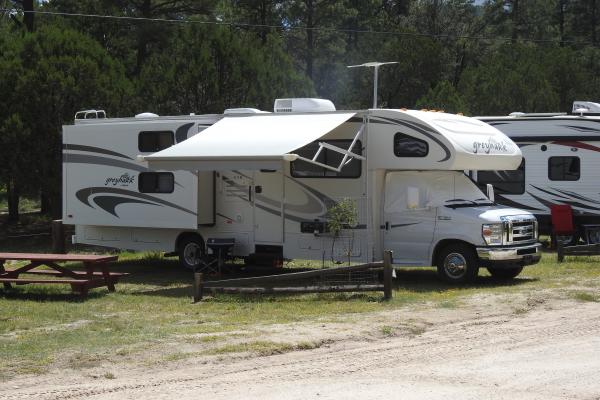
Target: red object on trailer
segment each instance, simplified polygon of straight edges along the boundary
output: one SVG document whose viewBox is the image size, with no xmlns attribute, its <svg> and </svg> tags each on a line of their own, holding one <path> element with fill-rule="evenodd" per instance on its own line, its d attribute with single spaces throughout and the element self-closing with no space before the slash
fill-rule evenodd
<svg viewBox="0 0 600 400">
<path fill-rule="evenodd" d="M 573 218 L 572 207 L 569 205 L 553 205 L 550 207 L 551 213 L 552 231 L 554 235 L 571 235 L 575 233 L 575 227 L 573 223 Z"/>
</svg>

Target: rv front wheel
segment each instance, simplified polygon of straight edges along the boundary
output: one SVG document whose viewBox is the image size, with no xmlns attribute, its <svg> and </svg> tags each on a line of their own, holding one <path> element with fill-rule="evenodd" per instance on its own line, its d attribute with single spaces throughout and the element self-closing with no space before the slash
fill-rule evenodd
<svg viewBox="0 0 600 400">
<path fill-rule="evenodd" d="M 447 246 L 440 251 L 437 262 L 437 271 L 439 276 L 448 283 L 459 284 L 474 281 L 477 277 L 479 268 L 477 255 L 472 247 L 466 244 L 460 243 L 456 243 Z"/>
<path fill-rule="evenodd" d="M 188 269 L 194 270 L 201 265 L 202 262 L 205 255 L 205 249 L 204 242 L 201 237 L 197 236 L 188 236 L 182 240 L 179 246 L 179 261 L 182 266 Z"/>
</svg>

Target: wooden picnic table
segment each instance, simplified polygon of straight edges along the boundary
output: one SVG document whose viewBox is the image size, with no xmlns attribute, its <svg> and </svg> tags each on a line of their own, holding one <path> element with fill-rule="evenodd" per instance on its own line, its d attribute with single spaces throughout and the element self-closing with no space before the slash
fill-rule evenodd
<svg viewBox="0 0 600 400">
<path fill-rule="evenodd" d="M 3 283 L 5 289 L 11 289 L 11 282 L 18 285 L 27 284 L 70 284 L 72 291 L 79 292 L 82 296 L 86 296 L 89 289 L 106 286 L 112 293 L 115 289 L 114 285 L 120 277 L 129 274 L 123 273 L 109 272 L 108 263 L 117 260 L 119 256 L 108 256 L 84 254 L 49 254 L 27 253 L 0 253 L 0 283 Z M 82 262 L 86 271 L 75 271 L 58 265 L 59 262 Z M 9 260 L 30 261 L 27 265 L 14 269 L 6 269 L 4 263 Z M 21 274 L 37 275 L 61 279 L 47 279 L 19 278 Z M 46 266 L 51 269 L 36 269 L 42 266 Z"/>
</svg>

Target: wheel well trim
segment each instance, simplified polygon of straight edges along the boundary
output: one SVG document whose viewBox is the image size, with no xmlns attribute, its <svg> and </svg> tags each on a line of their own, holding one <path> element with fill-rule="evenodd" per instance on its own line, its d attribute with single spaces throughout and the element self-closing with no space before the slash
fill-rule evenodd
<svg viewBox="0 0 600 400">
<path fill-rule="evenodd" d="M 437 259 L 441 250 L 451 244 L 463 244 L 469 246 L 475 250 L 475 246 L 471 243 L 464 240 L 458 239 L 443 239 L 437 242 L 434 247 L 431 256 L 431 266 L 435 266 L 437 262 Z"/>
<path fill-rule="evenodd" d="M 187 232 L 181 232 L 177 237 L 175 241 L 175 245 L 174 250 L 175 252 L 179 252 L 181 243 L 186 239 L 189 237 L 195 237 L 199 238 L 202 242 L 202 243 L 206 243 L 202 235 L 197 232 L 185 231 Z"/>
</svg>

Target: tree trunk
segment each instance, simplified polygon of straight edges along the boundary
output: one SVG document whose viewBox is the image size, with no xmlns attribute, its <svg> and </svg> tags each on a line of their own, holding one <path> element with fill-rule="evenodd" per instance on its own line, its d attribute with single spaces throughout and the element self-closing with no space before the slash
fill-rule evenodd
<svg viewBox="0 0 600 400">
<path fill-rule="evenodd" d="M 564 39 L 565 41 L 564 32 L 565 12 L 566 4 L 567 0 L 560 0 L 559 3 L 559 25 L 560 43 L 560 47 L 564 47 Z"/>
<path fill-rule="evenodd" d="M 24 23 L 26 27 L 29 32 L 33 32 L 34 30 L 34 0 L 22 0 L 24 15 Z"/>
<path fill-rule="evenodd" d="M 512 3 L 511 17 L 512 19 L 512 28 L 511 41 L 514 45 L 517 41 L 520 25 L 519 4 L 519 0 L 513 0 Z"/>
<path fill-rule="evenodd" d="M 314 24 L 314 12 L 315 12 L 313 0 L 306 0 L 307 12 L 307 19 L 306 24 L 307 28 L 306 47 L 306 55 L 305 59 L 306 63 L 306 73 L 308 77 L 312 80 L 313 79 L 314 59 L 314 30 L 313 32 Z"/>
<path fill-rule="evenodd" d="M 50 212 L 50 201 L 49 196 L 43 188 L 40 194 L 40 210 L 41 214 L 49 214 Z"/>
<path fill-rule="evenodd" d="M 13 223 L 18 222 L 19 218 L 19 191 L 18 184 L 12 179 L 7 183 L 8 211 L 8 221 Z"/>
<path fill-rule="evenodd" d="M 141 24 L 138 28 L 136 63 L 135 75 L 139 75 L 144 64 L 148 56 L 148 41 L 149 43 L 147 32 L 148 26 L 145 22 L 141 22 Z M 149 0 L 145 0 L 140 7 L 140 11 L 141 17 L 146 18 L 152 18 L 151 1 Z"/>
</svg>

